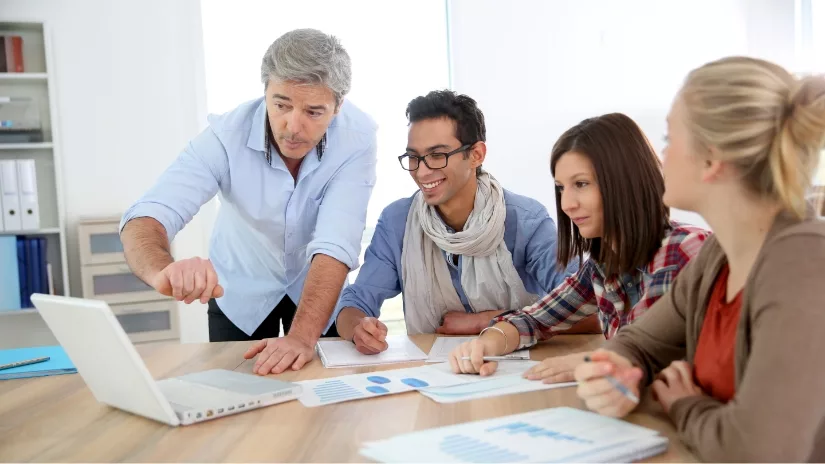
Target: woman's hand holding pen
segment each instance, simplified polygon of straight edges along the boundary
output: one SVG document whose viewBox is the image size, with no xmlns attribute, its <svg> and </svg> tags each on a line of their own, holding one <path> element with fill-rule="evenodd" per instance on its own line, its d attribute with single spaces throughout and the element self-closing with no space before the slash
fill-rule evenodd
<svg viewBox="0 0 825 464">
<path fill-rule="evenodd" d="M 640 384 L 643 374 L 641 369 L 633 366 L 629 360 L 613 352 L 605 350 L 597 350 L 588 356 L 585 362 L 579 364 L 575 369 L 574 375 L 578 385 L 577 393 L 589 409 L 606 416 L 617 417 L 623 417 L 632 411 L 638 403 Z"/>
</svg>

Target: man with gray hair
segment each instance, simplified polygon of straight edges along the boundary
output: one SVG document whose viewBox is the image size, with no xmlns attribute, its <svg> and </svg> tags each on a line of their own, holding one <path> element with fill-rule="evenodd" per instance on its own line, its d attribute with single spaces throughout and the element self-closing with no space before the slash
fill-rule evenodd
<svg viewBox="0 0 825 464">
<path fill-rule="evenodd" d="M 336 38 L 308 28 L 285 33 L 270 46 L 262 60 L 261 75 L 265 95 L 222 115 L 209 117 L 209 126 L 190 143 L 156 183 L 121 219 L 121 236 L 127 261 L 135 274 L 158 291 L 188 304 L 196 300 L 207 303 L 210 341 L 258 340 L 244 356 L 248 359 L 258 355 L 253 371 L 262 375 L 300 368 L 312 359 L 314 345 L 320 335 L 338 336 L 331 315 L 350 269 L 357 269 L 368 201 L 375 183 L 377 126 L 369 116 L 344 99 L 351 86 L 351 65 L 349 56 Z M 221 205 L 211 238 L 210 259 L 192 258 L 175 262 L 170 253 L 170 242 L 206 202 L 218 193 Z M 284 326 L 285 337 L 280 338 L 279 324 Z"/>
</svg>

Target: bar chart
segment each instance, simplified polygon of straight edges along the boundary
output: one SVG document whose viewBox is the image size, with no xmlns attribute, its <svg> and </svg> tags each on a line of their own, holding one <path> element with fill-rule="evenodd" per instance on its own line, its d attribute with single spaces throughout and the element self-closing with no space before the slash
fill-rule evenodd
<svg viewBox="0 0 825 464">
<path fill-rule="evenodd" d="M 345 400 L 361 398 L 365 396 L 365 394 L 346 383 L 340 380 L 333 379 L 319 384 L 314 387 L 313 391 L 317 396 L 322 404 L 327 403 Z"/>
<path fill-rule="evenodd" d="M 560 441 L 565 441 L 586 444 L 590 444 L 594 441 L 561 432 L 548 429 L 535 425 L 524 422 L 514 422 L 490 428 L 485 430 L 487 432 L 495 432 L 497 431 L 506 432 L 510 435 L 524 434 L 533 437 L 544 437 Z"/>
<path fill-rule="evenodd" d="M 439 444 L 439 449 L 446 454 L 462 462 L 517 462 L 526 460 L 528 456 L 482 440 L 458 434 L 445 436 Z"/>
</svg>

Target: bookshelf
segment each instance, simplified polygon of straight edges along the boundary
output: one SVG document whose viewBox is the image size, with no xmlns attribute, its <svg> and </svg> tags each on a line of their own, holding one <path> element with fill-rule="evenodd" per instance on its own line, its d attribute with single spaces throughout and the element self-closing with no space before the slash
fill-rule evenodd
<svg viewBox="0 0 825 464">
<path fill-rule="evenodd" d="M 0 82 L 5 81 L 28 82 L 38 82 L 40 81 L 45 82 L 48 78 L 47 73 L 25 72 L 21 73 L 0 73 Z M 5 24 L 11 24 L 9 23 L 2 23 Z"/>
<path fill-rule="evenodd" d="M 18 36 L 22 37 L 23 72 L 0 72 L 0 97 L 22 97 L 33 98 L 37 105 L 43 136 L 41 141 L 29 143 L 0 143 L 0 160 L 34 159 L 35 166 L 40 225 L 36 230 L 13 231 L 0 229 L 0 237 L 9 236 L 43 237 L 46 242 L 46 262 L 51 265 L 55 295 L 69 295 L 66 240 L 66 224 L 63 189 L 61 157 L 54 68 L 51 49 L 52 45 L 48 24 L 43 22 L 16 22 L 0 21 L 0 36 Z M 35 309 L 29 308 L 10 310 L 0 307 L 0 348 L 48 343 L 51 335 Z"/>
</svg>

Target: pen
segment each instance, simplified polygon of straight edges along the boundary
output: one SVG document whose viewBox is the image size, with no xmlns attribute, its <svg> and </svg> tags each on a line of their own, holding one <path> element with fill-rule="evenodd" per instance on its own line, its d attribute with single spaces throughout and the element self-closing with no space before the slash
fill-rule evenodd
<svg viewBox="0 0 825 464">
<path fill-rule="evenodd" d="M 12 368 L 24 366 L 37 363 L 48 361 L 51 357 L 40 357 L 42 358 L 37 358 L 26 360 L 14 362 L 8 364 L 0 365 L 0 370 L 10 369 Z"/>
<path fill-rule="evenodd" d="M 637 404 L 639 403 L 639 398 L 624 385 L 620 382 L 614 377 L 610 375 L 606 375 L 604 378 L 609 382 L 621 393 L 627 398 L 634 403 Z M 585 362 L 591 362 L 590 356 L 585 356 L 584 359 Z"/>
<path fill-rule="evenodd" d="M 482 361 L 524 361 L 523 359 L 507 357 L 508 356 L 484 356 Z M 471 360 L 471 358 L 466 356 L 465 356 L 460 358 L 462 360 Z"/>
</svg>

